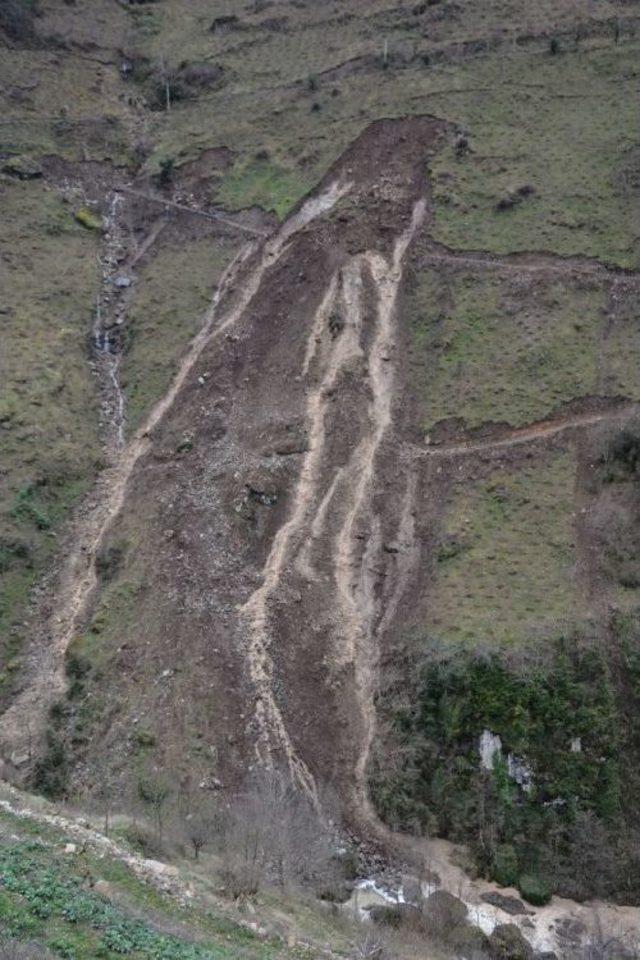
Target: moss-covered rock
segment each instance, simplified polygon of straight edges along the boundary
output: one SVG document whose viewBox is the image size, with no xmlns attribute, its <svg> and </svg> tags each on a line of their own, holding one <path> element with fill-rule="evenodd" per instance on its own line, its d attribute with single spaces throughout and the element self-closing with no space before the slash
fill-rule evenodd
<svg viewBox="0 0 640 960">
<path fill-rule="evenodd" d="M 31 157 L 25 156 L 15 156 L 7 159 L 3 162 L 2 171 L 7 174 L 21 180 L 36 179 L 43 176 L 43 170 L 39 163 Z"/>
<path fill-rule="evenodd" d="M 517 926 L 513 924 L 497 925 L 489 938 L 489 954 L 492 960 L 533 960 L 534 951 Z"/>
<path fill-rule="evenodd" d="M 102 219 L 86 207 L 82 207 L 75 212 L 75 217 L 76 221 L 86 228 L 95 231 L 102 231 L 103 227 Z"/>
</svg>

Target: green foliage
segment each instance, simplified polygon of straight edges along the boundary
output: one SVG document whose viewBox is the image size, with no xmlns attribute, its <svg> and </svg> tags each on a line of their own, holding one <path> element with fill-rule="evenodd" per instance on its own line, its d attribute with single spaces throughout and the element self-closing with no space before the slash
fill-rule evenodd
<svg viewBox="0 0 640 960">
<path fill-rule="evenodd" d="M 513 845 L 509 844 L 500 844 L 497 848 L 493 857 L 492 870 L 492 879 L 503 887 L 515 886 L 518 880 L 518 859 L 516 851 Z"/>
<path fill-rule="evenodd" d="M 38 489 L 34 486 L 30 486 L 19 491 L 12 512 L 13 518 L 26 520 L 34 524 L 38 530 L 44 531 L 49 529 L 51 525 L 51 519 L 44 510 L 38 503 Z"/>
<path fill-rule="evenodd" d="M 603 483 L 625 482 L 637 478 L 640 468 L 640 426 L 637 422 L 623 428 L 608 439 L 604 450 L 598 458 L 599 473 Z"/>
<path fill-rule="evenodd" d="M 309 185 L 296 171 L 279 165 L 268 159 L 259 159 L 255 157 L 252 161 L 236 164 L 223 180 L 218 191 L 218 199 L 229 209 L 241 209 L 256 205 L 276 214 L 282 220 L 306 191 Z"/>
<path fill-rule="evenodd" d="M 20 937 L 50 928 L 56 931 L 48 939 L 48 946 L 59 956 L 66 958 L 101 956 L 135 956 L 136 960 L 221 960 L 226 954 L 158 933 L 142 921 L 129 919 L 116 907 L 84 887 L 81 879 L 65 864 L 47 856 L 46 849 L 39 843 L 22 842 L 0 847 L 0 886 L 4 892 L 1 901 L 4 928 L 9 936 Z"/>
<path fill-rule="evenodd" d="M 550 836 L 562 837 L 555 846 L 566 878 L 577 834 L 571 826 L 581 811 L 587 811 L 608 829 L 618 830 L 621 813 L 622 706 L 616 696 L 605 653 L 596 646 L 580 649 L 574 640 L 557 642 L 545 665 L 526 664 L 519 670 L 509 669 L 497 655 L 427 653 L 405 705 L 392 690 L 386 694 L 392 704 L 397 752 L 402 761 L 387 780 L 380 757 L 372 769 L 371 794 L 385 820 L 407 829 L 434 830 L 455 840 L 469 842 L 479 869 L 503 885 L 514 885 L 521 874 L 538 874 L 545 864 Z M 484 728 L 501 736 L 504 757 L 496 757 L 491 773 L 480 769 L 478 742 Z M 504 758 L 507 753 L 523 758 L 533 775 L 533 788 L 528 792 L 518 787 L 508 775 Z M 580 737 L 581 751 L 570 750 L 571 739 Z"/>
<path fill-rule="evenodd" d="M 548 903 L 551 898 L 551 891 L 548 884 L 539 876 L 532 874 L 524 874 L 517 881 L 518 888 L 523 898 L 528 902 L 536 906 L 542 906 Z"/>
<path fill-rule="evenodd" d="M 173 179 L 175 162 L 173 157 L 166 157 L 160 161 L 160 171 L 158 177 L 158 184 L 162 187 L 169 185 Z"/>
</svg>

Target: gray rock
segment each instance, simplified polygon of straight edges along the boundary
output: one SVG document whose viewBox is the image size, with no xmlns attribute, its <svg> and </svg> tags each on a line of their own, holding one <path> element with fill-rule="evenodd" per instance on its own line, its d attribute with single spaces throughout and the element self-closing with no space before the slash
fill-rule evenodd
<svg viewBox="0 0 640 960">
<path fill-rule="evenodd" d="M 533 911 L 528 910 L 523 901 L 516 897 L 512 896 L 504 895 L 496 891 L 481 895 L 483 901 L 496 907 L 511 915 L 531 915 Z"/>
<path fill-rule="evenodd" d="M 28 180 L 42 177 L 43 173 L 42 167 L 33 158 L 26 156 L 15 156 L 5 160 L 2 167 L 2 171 L 21 180 Z"/>
</svg>

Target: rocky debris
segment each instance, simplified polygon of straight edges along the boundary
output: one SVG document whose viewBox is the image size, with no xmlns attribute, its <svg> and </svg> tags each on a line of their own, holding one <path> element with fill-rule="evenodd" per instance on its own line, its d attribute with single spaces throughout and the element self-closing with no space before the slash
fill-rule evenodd
<svg viewBox="0 0 640 960">
<path fill-rule="evenodd" d="M 27 156 L 15 156 L 5 160 L 2 166 L 3 172 L 20 180 L 28 180 L 40 178 L 43 174 L 43 170 L 39 163 L 32 158 Z"/>
<path fill-rule="evenodd" d="M 416 905 L 421 903 L 423 896 L 421 885 L 417 878 L 410 876 L 403 876 L 401 885 L 402 895 L 407 903 Z"/>
<path fill-rule="evenodd" d="M 502 894 L 496 891 L 493 891 L 482 895 L 481 899 L 485 902 L 490 904 L 498 908 L 511 915 L 532 915 L 533 911 L 528 910 L 523 901 L 516 897 Z"/>
<path fill-rule="evenodd" d="M 221 790 L 223 787 L 223 783 L 217 777 L 211 776 L 212 777 L 207 777 L 200 781 L 199 785 L 201 789 L 216 790 Z"/>
<path fill-rule="evenodd" d="M 522 788 L 525 792 L 529 792 L 533 786 L 533 775 L 531 770 L 522 758 L 516 757 L 510 753 L 507 758 L 507 767 L 509 777 Z"/>
<path fill-rule="evenodd" d="M 580 945 L 587 931 L 586 925 L 578 919 L 564 918 L 557 922 L 555 930 L 558 941 L 567 945 L 576 946 Z"/>
<path fill-rule="evenodd" d="M 489 937 L 489 956 L 494 960 L 534 960 L 534 949 L 525 938 L 519 928 L 514 924 L 497 925 Z"/>
</svg>

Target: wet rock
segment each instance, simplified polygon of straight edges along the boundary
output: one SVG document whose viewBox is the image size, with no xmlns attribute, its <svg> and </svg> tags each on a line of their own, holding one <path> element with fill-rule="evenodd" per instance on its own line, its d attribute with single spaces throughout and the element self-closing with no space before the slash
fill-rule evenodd
<svg viewBox="0 0 640 960">
<path fill-rule="evenodd" d="M 2 167 L 2 171 L 20 180 L 29 180 L 42 177 L 43 173 L 42 167 L 34 159 L 27 156 L 17 156 L 6 159 Z"/>
<path fill-rule="evenodd" d="M 481 896 L 481 900 L 498 908 L 511 915 L 529 915 L 533 912 L 528 910 L 523 901 L 516 897 L 512 896 L 504 895 L 498 892 L 490 892 Z"/>
<path fill-rule="evenodd" d="M 518 927 L 513 924 L 505 924 L 496 926 L 489 938 L 489 956 L 494 960 L 534 960 L 534 949 L 525 938 Z"/>
</svg>

